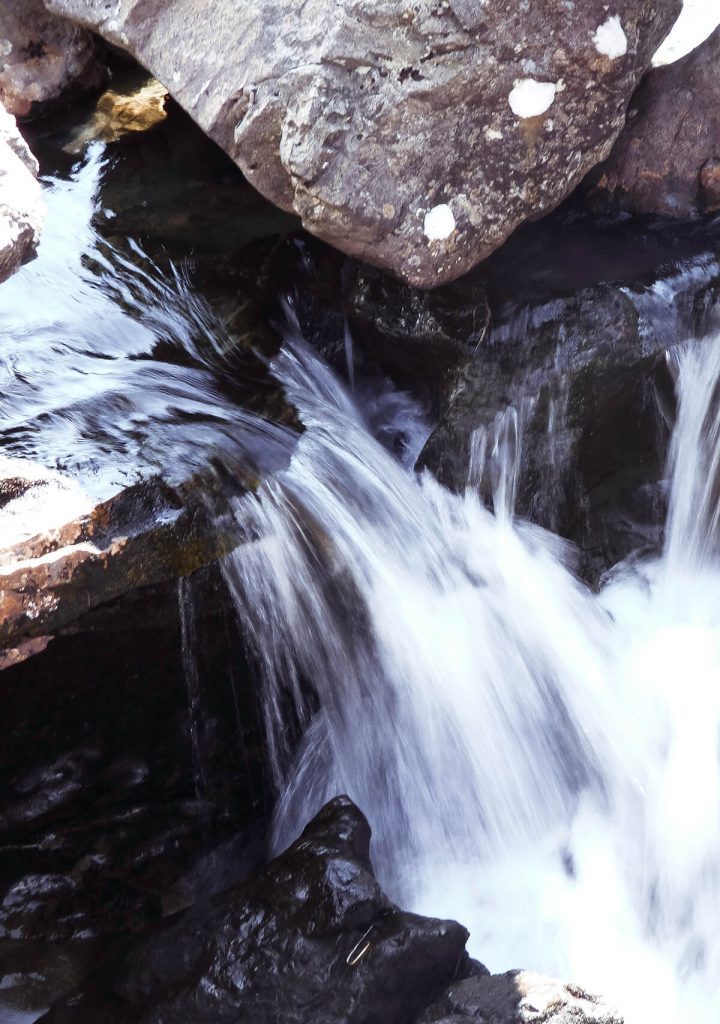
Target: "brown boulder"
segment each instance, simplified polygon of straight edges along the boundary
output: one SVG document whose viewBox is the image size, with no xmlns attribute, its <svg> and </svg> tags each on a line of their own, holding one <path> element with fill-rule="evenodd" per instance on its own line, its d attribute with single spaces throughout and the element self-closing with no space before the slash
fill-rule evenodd
<svg viewBox="0 0 720 1024">
<path fill-rule="evenodd" d="M 99 58 L 97 42 L 89 32 L 48 13 L 40 0 L 3 0 L 0 10 L 0 100 L 9 112 L 22 120 L 30 120 L 48 113 L 71 100 L 98 89 L 105 80 L 106 70 Z"/>
<path fill-rule="evenodd" d="M 20 459 L 18 474 L 3 481 L 5 494 L 0 493 L 0 538 L 4 535 L 6 546 L 0 550 L 0 645 L 7 653 L 0 660 L 1 669 L 43 649 L 41 645 L 26 645 L 27 639 L 47 637 L 93 608 L 128 592 L 187 575 L 227 553 L 237 542 L 210 510 L 209 491 L 195 482 L 176 490 L 155 479 L 126 489 L 111 499 L 82 512 L 82 497 L 56 473 L 31 473 Z M 7 544 L 8 532 L 17 521 L 20 530 L 25 519 L 33 523 L 33 507 L 48 516 L 54 505 L 64 506 L 71 510 L 75 504 L 81 512 L 65 523 L 57 515 L 33 536 L 19 534 L 16 543 Z"/>
<path fill-rule="evenodd" d="M 592 174 L 593 200 L 638 213 L 652 213 L 687 218 L 720 210 L 720 31 L 719 27 L 704 43 L 676 63 L 649 71 L 632 100 L 625 129 L 618 139 L 607 161 Z"/>
</svg>

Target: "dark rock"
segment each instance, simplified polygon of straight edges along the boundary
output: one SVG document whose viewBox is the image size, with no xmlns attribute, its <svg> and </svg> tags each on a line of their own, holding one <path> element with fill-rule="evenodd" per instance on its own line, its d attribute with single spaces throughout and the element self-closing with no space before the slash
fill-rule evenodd
<svg viewBox="0 0 720 1024">
<path fill-rule="evenodd" d="M 33 256 L 38 243 L 45 212 L 39 184 L 36 180 L 38 165 L 16 127 L 14 116 L 7 113 L 0 102 L 0 282 Z"/>
<path fill-rule="evenodd" d="M 261 729 L 251 671 L 218 567 L 199 572 L 179 590 L 175 582 L 135 591 L 80 616 L 68 628 L 59 630 L 42 652 L 4 669 L 0 701 L 4 735 L 0 759 L 0 974 L 15 974 L 15 1001 L 28 997 L 42 1009 L 78 983 L 107 946 L 238 881 L 263 860 L 265 823 L 272 797 L 265 779 Z M 77 963 L 73 970 L 54 970 L 56 961 Z M 46 978 L 40 992 L 31 993 L 39 977 Z"/>
<path fill-rule="evenodd" d="M 499 245 L 520 222 L 554 208 L 592 166 L 604 158 L 623 124 L 627 102 L 680 9 L 679 0 L 620 0 L 612 10 L 600 2 L 569 5 L 551 0 L 521 6 L 428 0 L 409 6 L 401 0 L 388 0 L 380 7 L 357 0 L 331 5 L 321 0 L 299 7 L 277 0 L 257 4 L 229 2 L 212 5 L 186 0 L 159 7 L 155 0 L 134 0 L 121 6 L 104 0 L 45 0 L 48 9 L 85 25 L 131 53 L 162 82 L 199 125 L 232 157 L 252 184 L 280 207 L 298 214 L 308 230 L 341 249 L 391 271 L 415 286 L 432 287 L 460 276 Z"/>
<path fill-rule="evenodd" d="M 385 273 L 363 266 L 359 270 L 348 296 L 348 319 L 353 332 L 386 373 L 401 385 L 417 393 L 427 393 L 434 407 L 438 400 L 448 373 L 483 341 L 490 324 L 490 312 L 483 284 L 476 280 L 465 278 L 431 291 L 417 289 L 396 280 Z"/>
<path fill-rule="evenodd" d="M 523 971 L 512 971 L 499 975 L 476 975 L 452 984 L 441 1000 L 427 1010 L 419 1019 L 418 1024 L 467 1024 L 474 1021 L 478 1024 L 602 1024 L 624 1024 L 620 1015 L 602 1000 L 585 992 L 577 986 Z"/>
<path fill-rule="evenodd" d="M 407 1024 L 466 967 L 466 930 L 454 922 L 433 920 L 401 912 L 386 899 L 371 872 L 369 853 L 370 829 L 364 817 L 346 797 L 339 797 L 323 808 L 297 841 L 251 882 L 239 885 L 172 921 L 123 955 L 105 964 L 82 992 L 67 999 L 42 1019 L 49 1024 L 96 1022 L 146 1024 L 163 1021 L 224 1022 L 320 1024 Z"/>
<path fill-rule="evenodd" d="M 486 340 L 451 375 L 437 425 L 419 460 L 455 491 L 477 486 L 488 503 L 498 479 L 502 457 L 517 448 L 518 470 L 516 512 L 579 544 L 582 554 L 581 572 L 592 581 L 633 551 L 659 543 L 665 496 L 662 485 L 667 429 L 656 398 L 666 396 L 672 419 L 673 388 L 664 353 L 693 330 L 700 335 L 712 326 L 708 313 L 720 279 L 717 251 L 627 284 L 599 284 L 543 301 L 495 306 L 496 321 Z"/>
<path fill-rule="evenodd" d="M 99 43 L 90 32 L 80 29 L 64 19 L 50 15 L 39 0 L 4 0 L 0 12 L 0 102 L 21 121 L 46 116 L 82 96 L 98 90 L 106 80 L 107 72 L 101 58 Z"/>
<path fill-rule="evenodd" d="M 389 378 L 402 389 L 407 390 L 433 411 L 437 409 L 448 374 L 478 345 L 489 327 L 489 310 L 483 282 L 473 275 L 430 291 L 409 286 L 385 272 L 350 258 L 340 259 L 332 248 L 302 232 L 277 243 L 266 263 L 270 288 L 280 295 L 291 296 L 302 334 L 342 378 L 348 376 L 348 359 L 352 363 L 354 377 L 374 378 L 378 388 L 378 377 Z M 270 312 L 271 319 L 282 322 L 286 314 L 278 307 Z"/>
<path fill-rule="evenodd" d="M 635 212 L 664 214 L 673 217 L 686 218 L 714 212 L 720 208 L 720 27 L 707 40 L 685 57 L 670 65 L 649 71 L 631 101 L 627 123 L 607 161 L 594 171 L 590 178 L 592 201 Z"/>
</svg>

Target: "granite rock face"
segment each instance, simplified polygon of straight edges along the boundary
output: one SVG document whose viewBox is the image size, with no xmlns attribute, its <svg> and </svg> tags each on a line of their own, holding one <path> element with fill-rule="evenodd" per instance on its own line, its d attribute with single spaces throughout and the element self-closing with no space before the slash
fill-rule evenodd
<svg viewBox="0 0 720 1024">
<path fill-rule="evenodd" d="M 44 217 L 44 209 L 40 187 L 36 179 L 38 164 L 17 129 L 14 117 L 6 111 L 0 102 L 0 282 L 6 278 L 23 263 L 32 257 L 38 242 Z"/>
<path fill-rule="evenodd" d="M 21 120 L 30 120 L 45 115 L 75 99 L 98 89 L 106 79 L 106 70 L 99 57 L 97 42 L 90 32 L 48 13 L 40 0 L 3 0 L 0 10 L 0 100 L 9 112 Z"/>
<path fill-rule="evenodd" d="M 197 0 L 44 0 L 48 9 L 90 28 L 125 49 L 153 73 L 206 132 L 230 154 L 255 188 L 285 210 L 299 214 L 308 230 L 346 252 L 390 270 L 414 286 L 432 287 L 459 277 L 500 245 L 518 224 L 554 208 L 593 166 L 605 158 L 624 123 L 627 103 L 680 9 L 679 0 L 621 0 L 611 9 L 597 0 L 575 5 L 556 0 L 510 5 L 452 0 L 388 0 L 380 5 L 361 0 L 315 0 L 299 5 L 277 0 L 227 0 L 210 6 Z"/>
<path fill-rule="evenodd" d="M 720 31 L 719 27 L 707 40 L 684 58 L 670 65 L 651 70 L 643 80 L 631 103 L 626 127 L 619 137 L 606 163 L 594 172 L 595 185 L 594 199 L 636 213 L 657 213 L 680 218 L 689 218 L 720 210 Z"/>
</svg>

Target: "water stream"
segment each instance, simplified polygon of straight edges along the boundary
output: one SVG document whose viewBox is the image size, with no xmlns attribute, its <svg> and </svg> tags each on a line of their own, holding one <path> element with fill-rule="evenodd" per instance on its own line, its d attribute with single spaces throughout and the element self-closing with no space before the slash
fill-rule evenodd
<svg viewBox="0 0 720 1024">
<path fill-rule="evenodd" d="M 720 1013 L 720 589 L 718 488 L 720 484 L 720 337 L 696 342 L 677 337 L 669 355 L 676 374 L 679 409 L 669 456 L 670 504 L 663 552 L 654 559 L 618 567 L 598 594 L 572 576 L 566 542 L 513 516 L 524 416 L 511 407 L 473 438 L 466 493 L 456 496 L 412 468 L 429 430 L 415 402 L 389 387 L 372 385 L 355 375 L 350 332 L 343 337 L 352 386 L 349 390 L 302 338 L 290 304 L 285 343 L 269 367 L 304 424 L 302 436 L 240 407 L 227 390 L 228 338 L 180 268 L 164 274 L 136 247 L 133 257 L 102 242 L 89 226 L 103 153 L 95 148 L 71 180 L 47 182 L 50 213 L 40 255 L 0 291 L 0 350 L 3 378 L 0 438 L 5 455 L 30 459 L 67 474 L 95 499 L 154 472 L 182 479 L 216 457 L 249 461 L 270 470 L 256 492 L 231 499 L 243 543 L 224 565 L 228 585 L 261 671 L 269 759 L 279 793 L 273 844 L 282 849 L 326 799 L 347 791 L 367 814 L 374 830 L 373 857 L 380 879 L 395 899 L 414 910 L 460 919 L 471 931 L 470 949 L 494 971 L 523 966 L 569 978 L 616 999 L 630 1024 L 714 1024 Z M 494 510 L 484 507 L 476 487 L 488 464 L 494 488 Z M 184 654 L 192 657 L 193 623 L 182 583 Z M 190 677 L 189 703 L 197 711 L 200 679 Z M 196 775 L 202 782 L 202 754 L 195 735 Z"/>
<path fill-rule="evenodd" d="M 563 564 L 563 545 L 556 537 L 512 518 L 519 420 L 511 409 L 495 426 L 494 442 L 473 445 L 495 461 L 495 512 L 484 509 L 473 489 L 458 497 L 401 466 L 368 432 L 362 409 L 295 333 L 274 366 L 307 427 L 287 472 L 265 483 L 257 496 L 236 501 L 236 516 L 254 538 L 232 556 L 226 568 L 240 615 L 249 625 L 264 675 L 268 741 L 281 798 L 276 812 L 275 843 L 280 850 L 327 798 L 346 791 L 366 810 L 374 829 L 374 859 L 381 879 L 398 900 L 423 912 L 456 917 L 471 929 L 470 949 L 495 971 L 522 965 L 573 979 L 615 997 L 631 1024 L 715 1020 L 720 1009 L 720 810 L 718 740 L 720 733 L 720 577 L 717 563 L 720 338 L 675 348 L 680 413 L 670 453 L 671 499 L 664 553 L 655 561 L 616 570 L 611 583 L 596 596 L 577 582 Z"/>
</svg>

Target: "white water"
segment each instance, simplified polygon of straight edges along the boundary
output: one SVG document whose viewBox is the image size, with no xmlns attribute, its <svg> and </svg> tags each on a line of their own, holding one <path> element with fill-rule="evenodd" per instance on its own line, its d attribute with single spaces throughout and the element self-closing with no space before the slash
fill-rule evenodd
<svg viewBox="0 0 720 1024">
<path fill-rule="evenodd" d="M 265 670 L 268 734 L 281 801 L 277 812 L 276 845 L 285 845 L 326 798 L 347 790 L 370 816 L 375 832 L 373 855 L 381 878 L 398 900 L 421 911 L 456 917 L 471 928 L 471 950 L 495 970 L 521 965 L 576 979 L 617 999 L 631 1024 L 715 1024 L 720 1014 L 720 801 L 717 745 L 720 716 L 720 577 L 717 564 L 718 381 L 720 341 L 675 354 L 682 399 L 671 455 L 672 497 L 665 556 L 633 574 L 621 572 L 598 598 L 578 584 L 563 565 L 564 548 L 555 537 L 512 519 L 523 416 L 509 410 L 475 438 L 468 480 L 477 483 L 487 462 L 495 487 L 497 517 L 484 509 L 473 491 L 459 498 L 409 470 L 424 440 L 424 428 L 399 395 L 357 385 L 351 397 L 323 364 L 292 338 L 274 367 L 307 425 L 288 470 L 237 505 L 238 520 L 252 539 L 228 564 L 228 575 Z M 224 453 L 256 438 L 289 448 L 290 441 L 225 398 L 195 337 L 214 345 L 216 327 L 179 279 L 162 291 L 142 272 L 105 286 L 96 266 L 115 280 L 122 262 L 86 230 L 101 160 L 97 150 L 69 183 L 50 183 L 48 228 L 39 258 L 3 285 L 0 338 L 3 375 L 2 424 L 7 451 L 66 469 L 99 492 L 174 463 L 183 477 L 218 446 Z M 192 368 L 149 359 L 156 341 L 170 335 L 198 361 Z M 378 443 L 390 404 L 406 442 L 402 462 Z M 145 280 L 147 316 L 130 318 L 119 301 Z M 189 702 L 197 733 L 197 679 L 189 679 Z M 186 659 L 192 656 L 193 622 L 182 621 Z M 66 251 L 71 237 L 96 268 Z M 350 336 L 345 339 L 349 367 L 353 366 Z M 297 757 L 293 735 L 304 734 Z M 63 201 L 72 200 L 65 225 Z"/>
<path fill-rule="evenodd" d="M 717 559 L 720 338 L 677 351 L 680 415 L 670 454 L 672 494 L 664 556 L 634 572 L 620 570 L 599 597 L 589 592 L 564 568 L 562 543 L 548 533 L 512 520 L 517 420 L 510 412 L 491 438 L 477 436 L 469 479 L 477 479 L 479 461 L 493 458 L 497 514 L 484 509 L 473 490 L 459 497 L 405 468 L 374 440 L 353 398 L 296 337 L 282 351 L 274 367 L 307 427 L 288 470 L 237 505 L 237 517 L 252 539 L 227 561 L 227 576 L 264 673 L 268 738 L 281 797 L 276 814 L 275 845 L 285 845 L 327 798 L 347 791 L 368 814 L 374 829 L 373 857 L 379 876 L 394 897 L 420 912 L 456 917 L 471 929 L 470 950 L 495 971 L 521 966 L 571 978 L 616 1000 L 630 1024 L 716 1024 L 720 1011 L 720 575 Z"/>
</svg>

